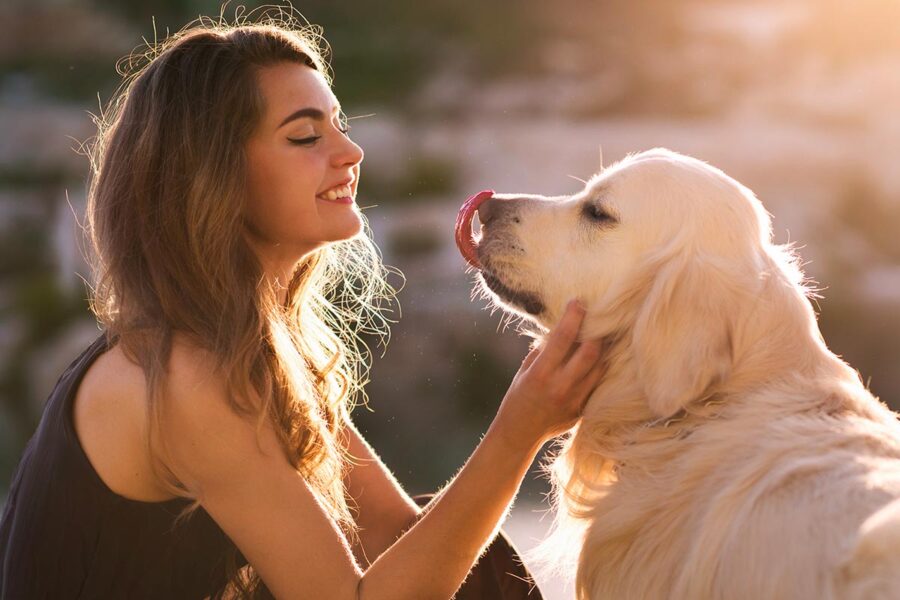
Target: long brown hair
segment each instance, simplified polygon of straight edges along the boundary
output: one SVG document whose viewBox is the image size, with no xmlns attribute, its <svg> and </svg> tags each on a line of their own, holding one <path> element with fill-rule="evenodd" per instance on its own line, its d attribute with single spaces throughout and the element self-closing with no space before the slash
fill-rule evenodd
<svg viewBox="0 0 900 600">
<path fill-rule="evenodd" d="M 231 408 L 262 423 L 268 418 L 275 426 L 284 453 L 348 535 L 353 533 L 352 518 L 341 479 L 347 462 L 339 435 L 352 403 L 362 397 L 370 353 L 359 337 L 361 333 L 387 334 L 385 312 L 393 295 L 378 253 L 366 232 L 350 240 L 331 244 L 304 258 L 296 268 L 282 303 L 244 237 L 243 209 L 246 177 L 245 143 L 259 122 L 264 108 L 256 77 L 258 69 L 288 60 L 318 70 L 331 82 L 326 45 L 319 30 L 278 8 L 237 17 L 234 24 L 203 18 L 166 39 L 120 61 L 118 71 L 125 78 L 107 108 L 95 120 L 99 132 L 88 149 L 92 167 L 86 221 L 93 256 L 92 308 L 106 331 L 145 372 L 148 386 L 151 446 L 160 427 L 160 401 L 175 331 L 214 356 L 229 388 Z M 232 565 L 231 578 L 243 598 L 261 593 L 258 578 Z M 190 497 L 171 472 L 158 463 L 157 468 L 174 493 Z"/>
</svg>

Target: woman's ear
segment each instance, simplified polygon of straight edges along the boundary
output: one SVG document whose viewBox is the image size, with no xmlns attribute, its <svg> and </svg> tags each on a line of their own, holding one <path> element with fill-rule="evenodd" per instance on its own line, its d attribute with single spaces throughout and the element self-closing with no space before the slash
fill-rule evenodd
<svg viewBox="0 0 900 600">
<path fill-rule="evenodd" d="M 651 288 L 639 310 L 633 332 L 632 344 L 638 373 L 652 412 L 661 417 L 671 416 L 695 399 L 702 398 L 711 387 L 729 373 L 733 360 L 732 337 L 731 333 L 735 315 L 741 305 L 737 283 L 719 266 L 697 254 L 674 257 L 663 265 L 652 280 Z"/>
</svg>

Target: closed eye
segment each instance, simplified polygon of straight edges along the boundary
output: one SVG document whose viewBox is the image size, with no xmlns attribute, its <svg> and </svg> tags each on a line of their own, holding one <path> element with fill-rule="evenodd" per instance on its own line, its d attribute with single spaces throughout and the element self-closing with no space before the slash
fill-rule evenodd
<svg viewBox="0 0 900 600">
<path fill-rule="evenodd" d="M 300 139 L 288 138 L 287 139 L 291 144 L 298 145 L 310 145 L 314 144 L 317 140 L 321 138 L 321 136 L 311 136 L 304 138 Z"/>
<path fill-rule="evenodd" d="M 583 204 L 582 215 L 588 220 L 598 224 L 614 224 L 618 222 L 618 219 L 613 215 L 605 210 L 600 204 L 590 202 Z"/>
</svg>

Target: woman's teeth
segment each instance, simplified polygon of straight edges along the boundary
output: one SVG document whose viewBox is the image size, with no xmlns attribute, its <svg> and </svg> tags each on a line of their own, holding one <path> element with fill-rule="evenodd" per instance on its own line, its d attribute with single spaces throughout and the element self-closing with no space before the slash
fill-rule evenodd
<svg viewBox="0 0 900 600">
<path fill-rule="evenodd" d="M 339 198 L 344 198 L 351 197 L 352 193 L 349 186 L 342 186 L 340 187 L 334 188 L 323 193 L 322 195 L 325 199 L 333 201 Z"/>
</svg>

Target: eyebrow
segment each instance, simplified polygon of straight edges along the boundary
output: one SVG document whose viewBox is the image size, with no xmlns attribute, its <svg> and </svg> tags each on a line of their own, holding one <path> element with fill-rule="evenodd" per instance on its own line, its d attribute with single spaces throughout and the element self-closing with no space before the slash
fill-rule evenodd
<svg viewBox="0 0 900 600">
<path fill-rule="evenodd" d="M 279 129 L 291 121 L 301 118 L 311 118 L 318 121 L 323 121 L 325 118 L 325 113 L 316 108 L 308 107 L 306 108 L 302 108 L 292 113 L 288 116 L 278 125 L 277 129 Z M 340 111 L 340 107 L 335 107 L 336 112 Z"/>
</svg>

